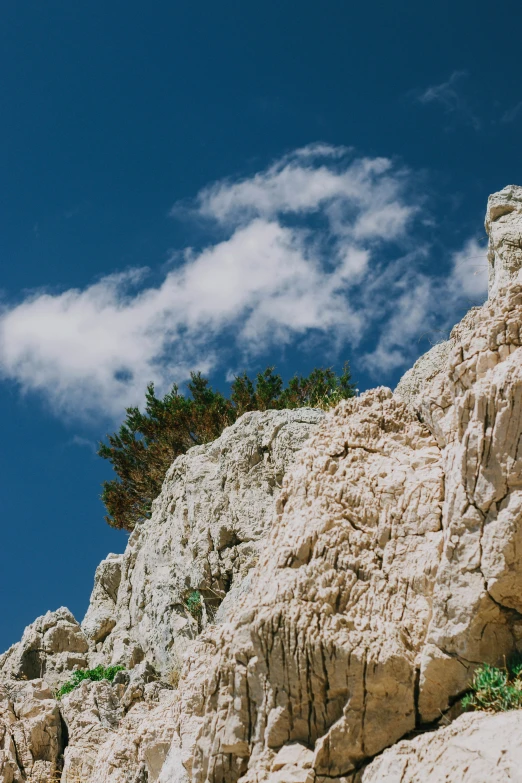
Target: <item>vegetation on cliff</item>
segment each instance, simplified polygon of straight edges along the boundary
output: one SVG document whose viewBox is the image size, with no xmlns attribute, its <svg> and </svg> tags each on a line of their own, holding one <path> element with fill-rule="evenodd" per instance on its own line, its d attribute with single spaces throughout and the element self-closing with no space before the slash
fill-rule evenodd
<svg viewBox="0 0 522 783">
<path fill-rule="evenodd" d="M 503 669 L 484 664 L 475 671 L 471 685 L 471 691 L 463 699 L 462 704 L 465 709 L 497 712 L 522 708 L 522 662 L 518 661 L 516 664 L 506 665 Z"/>
<path fill-rule="evenodd" d="M 119 665 L 104 667 L 100 665 L 92 669 L 85 670 L 79 669 L 73 672 L 71 679 L 64 684 L 56 693 L 56 698 L 59 699 L 63 696 L 71 692 L 81 684 L 84 680 L 96 681 L 107 680 L 112 682 L 117 672 L 124 670 L 124 666 Z"/>
<path fill-rule="evenodd" d="M 105 519 L 111 526 L 130 531 L 142 520 L 150 517 L 152 502 L 158 496 L 167 470 L 173 460 L 193 446 L 209 442 L 215 439 L 240 416 L 247 411 L 307 407 L 330 408 L 342 400 L 356 394 L 347 362 L 339 376 L 330 368 L 315 368 L 308 377 L 294 376 L 285 387 L 281 376 L 271 366 L 251 380 L 245 372 L 234 379 L 231 385 L 230 397 L 226 397 L 211 387 L 208 380 L 199 373 L 192 373 L 188 387 L 189 395 L 180 394 L 177 384 L 162 400 L 156 396 L 153 383 L 148 386 L 144 413 L 136 407 L 128 407 L 126 418 L 118 432 L 107 436 L 107 443 L 100 443 L 98 454 L 111 462 L 117 477 L 104 483 L 102 497 L 108 513 Z"/>
</svg>

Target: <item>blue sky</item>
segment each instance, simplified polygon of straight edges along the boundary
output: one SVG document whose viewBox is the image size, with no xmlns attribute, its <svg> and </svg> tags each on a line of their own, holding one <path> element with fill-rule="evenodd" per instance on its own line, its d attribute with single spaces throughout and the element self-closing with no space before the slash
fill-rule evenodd
<svg viewBox="0 0 522 783">
<path fill-rule="evenodd" d="M 237 370 L 256 371 L 273 362 L 285 376 L 350 359 L 360 389 L 381 383 L 393 386 L 412 361 L 485 295 L 484 214 L 487 195 L 510 183 L 521 184 L 522 85 L 517 34 L 522 15 L 519 4 L 509 0 L 495 8 L 482 2 L 397 3 L 297 2 L 144 3 L 93 0 L 88 4 L 24 1 L 3 6 L 0 30 L 0 161 L 2 182 L 0 212 L 0 401 L 2 408 L 1 476 L 2 540 L 0 651 L 8 647 L 37 615 L 65 603 L 80 620 L 86 608 L 95 566 L 108 551 L 122 551 L 127 537 L 104 524 L 99 484 L 111 471 L 95 454 L 95 442 L 116 426 L 126 404 L 139 403 L 149 379 L 164 388 L 199 367 L 222 389 Z"/>
</svg>

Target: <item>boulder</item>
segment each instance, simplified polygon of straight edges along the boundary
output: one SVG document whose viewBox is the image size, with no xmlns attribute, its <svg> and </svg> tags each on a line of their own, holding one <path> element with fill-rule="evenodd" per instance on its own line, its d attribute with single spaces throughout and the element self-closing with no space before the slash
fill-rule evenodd
<svg viewBox="0 0 522 783">
<path fill-rule="evenodd" d="M 75 668 L 84 668 L 87 664 L 88 641 L 71 612 L 64 606 L 56 611 L 49 612 L 38 618 L 25 629 L 21 641 L 12 646 L 7 652 L 0 656 L 0 679 L 30 680 L 44 678 L 50 687 L 57 688 L 65 682 Z"/>
<path fill-rule="evenodd" d="M 385 751 L 367 767 L 357 779 L 357 783 L 448 783 L 448 781 L 462 783 L 522 783 L 522 710 L 496 714 L 472 713 L 463 715 L 447 727 L 420 735 L 411 740 L 404 740 Z"/>
</svg>

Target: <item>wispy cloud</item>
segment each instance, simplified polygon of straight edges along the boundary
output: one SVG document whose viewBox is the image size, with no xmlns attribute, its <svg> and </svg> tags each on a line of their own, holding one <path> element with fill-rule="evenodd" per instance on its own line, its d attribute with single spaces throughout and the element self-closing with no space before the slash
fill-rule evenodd
<svg viewBox="0 0 522 783">
<path fill-rule="evenodd" d="M 453 253 L 450 274 L 444 277 L 430 277 L 410 268 L 409 272 L 398 266 L 388 268 L 387 288 L 392 306 L 375 348 L 360 360 L 374 377 L 407 365 L 418 355 L 421 342 L 435 343 L 446 338 L 458 312 L 483 302 L 487 295 L 487 247 L 479 245 L 475 238 L 469 238 L 461 249 Z"/>
<path fill-rule="evenodd" d="M 68 443 L 68 445 L 72 445 L 77 446 L 82 448 L 86 448 L 94 454 L 97 454 L 97 444 L 93 441 L 82 436 L 74 435 Z"/>
<path fill-rule="evenodd" d="M 447 115 L 452 115 L 459 121 L 470 125 L 477 131 L 481 129 L 482 125 L 481 121 L 477 115 L 470 107 L 468 101 L 463 94 L 463 84 L 468 77 L 468 72 L 464 70 L 456 70 L 450 75 L 449 79 L 445 81 L 415 92 L 416 99 L 422 104 L 437 104 L 441 106 Z"/>
<path fill-rule="evenodd" d="M 501 117 L 500 122 L 505 124 L 513 122 L 517 117 L 521 115 L 522 111 L 522 100 L 515 105 L 509 109 L 505 111 Z"/>
<path fill-rule="evenodd" d="M 142 403 L 146 382 L 153 381 L 163 391 L 174 381 L 184 383 L 192 369 L 207 372 L 245 364 L 270 350 L 311 340 L 333 347 L 355 346 L 378 329 L 385 335 L 366 362 L 375 372 L 391 370 L 405 361 L 407 336 L 422 326 L 422 313 L 435 310 L 430 280 L 411 271 L 425 252 L 414 227 L 424 219 L 412 174 L 389 159 L 356 157 L 344 148 L 321 144 L 301 148 L 248 178 L 218 182 L 201 191 L 191 205 L 175 205 L 174 213 L 189 212 L 219 227 L 224 238 L 199 250 L 188 248 L 173 257 L 172 265 L 158 285 L 149 284 L 147 268 L 107 276 L 82 289 L 70 289 L 60 293 L 37 291 L 16 304 L 5 305 L 0 315 L 0 376 L 16 381 L 24 392 L 40 392 L 56 412 L 73 417 L 96 415 L 119 417 L 125 406 Z"/>
</svg>

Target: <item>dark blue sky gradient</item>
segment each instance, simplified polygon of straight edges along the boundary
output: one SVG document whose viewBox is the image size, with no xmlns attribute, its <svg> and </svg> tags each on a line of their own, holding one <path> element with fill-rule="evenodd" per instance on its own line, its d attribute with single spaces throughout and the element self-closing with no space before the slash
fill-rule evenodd
<svg viewBox="0 0 522 783">
<path fill-rule="evenodd" d="M 135 2 L 131 0 L 92 0 L 88 3 L 21 1 L 3 5 L 0 29 L 0 231 L 1 295 L 7 306 L 40 286 L 54 291 L 85 286 L 99 276 L 133 266 L 149 265 L 158 276 L 172 249 L 204 243 L 197 224 L 167 216 L 175 201 L 191 198 L 206 184 L 222 177 L 250 175 L 289 150 L 317 141 L 354 147 L 358 154 L 397 158 L 417 173 L 436 222 L 431 241 L 454 247 L 472 234 L 480 235 L 487 195 L 509 183 L 521 183 L 522 88 L 519 35 L 522 11 L 516 0 L 496 4 L 464 1 L 352 3 L 345 0 L 254 2 Z M 13 383 L 1 383 L 0 498 L 2 537 L 0 652 L 20 637 L 23 627 L 45 611 L 66 603 L 80 620 L 85 611 L 95 566 L 108 551 L 122 551 L 126 537 L 104 525 L 99 483 L 111 473 L 89 447 L 73 444 L 74 435 L 93 441 L 104 435 L 104 423 L 79 424 L 59 420 L 37 396 L 21 396 Z M 419 102 L 418 95 L 457 73 L 455 102 Z M 286 374 L 308 369 L 318 361 L 291 351 L 274 359 Z M 371 382 L 362 374 L 358 378 L 362 389 Z M 430 346 L 419 342 L 419 353 Z"/>
</svg>

